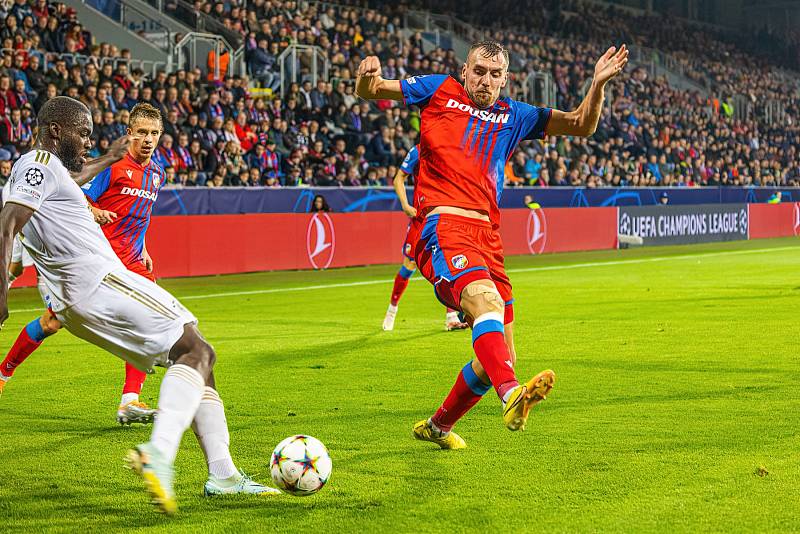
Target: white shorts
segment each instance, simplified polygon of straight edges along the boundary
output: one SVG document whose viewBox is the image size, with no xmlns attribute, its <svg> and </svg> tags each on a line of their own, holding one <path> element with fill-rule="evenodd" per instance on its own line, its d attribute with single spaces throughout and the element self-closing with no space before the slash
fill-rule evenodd
<svg viewBox="0 0 800 534">
<path fill-rule="evenodd" d="M 57 317 L 71 333 L 125 360 L 141 370 L 151 372 L 154 365 L 168 367 L 171 363 L 168 359 L 169 352 L 183 334 L 185 324 L 197 324 L 197 319 L 168 292 L 140 275 L 121 269 L 108 274 L 100 285 L 93 293 L 76 304 L 57 313 Z"/>
<path fill-rule="evenodd" d="M 33 260 L 21 241 L 19 235 L 17 235 L 12 243 L 12 250 L 11 263 L 22 263 L 23 267 L 28 267 L 33 265 Z"/>
</svg>

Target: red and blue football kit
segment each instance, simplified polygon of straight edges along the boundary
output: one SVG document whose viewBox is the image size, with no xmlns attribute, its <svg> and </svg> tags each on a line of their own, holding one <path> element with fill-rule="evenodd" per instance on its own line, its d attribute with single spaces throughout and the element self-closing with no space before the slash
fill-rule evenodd
<svg viewBox="0 0 800 534">
<path fill-rule="evenodd" d="M 411 261 L 415 261 L 414 252 L 419 235 L 423 225 L 424 219 L 419 210 L 419 197 L 415 186 L 414 193 L 412 197 L 413 206 L 417 211 L 417 216 L 411 219 L 408 226 L 405 240 L 404 240 L 402 252 L 404 256 Z M 410 176 L 416 176 L 418 172 L 419 159 L 417 146 L 413 146 L 409 151 L 400 166 L 400 170 Z"/>
<path fill-rule="evenodd" d="M 101 227 L 116 254 L 128 269 L 149 279 L 154 280 L 153 274 L 144 267 L 143 258 L 146 231 L 149 225 L 152 209 L 164 181 L 165 175 L 163 168 L 152 160 L 144 166 L 135 161 L 129 153 L 124 158 L 111 165 L 84 187 L 84 193 L 93 204 L 101 209 L 117 213 L 118 219 Z"/>
<path fill-rule="evenodd" d="M 425 219 L 415 250 L 415 258 L 421 273 L 435 286 L 438 298 L 447 306 L 460 308 L 461 292 L 471 281 L 491 278 L 507 305 L 513 301 L 511 286 L 504 268 L 503 247 L 498 231 L 500 219 L 499 205 L 504 183 L 504 167 L 521 140 L 543 138 L 552 109 L 540 108 L 506 98 L 500 98 L 489 108 L 481 110 L 475 107 L 463 86 L 448 75 L 427 75 L 400 81 L 405 104 L 418 106 L 422 109 L 419 151 L 419 167 L 415 192 L 419 202 L 418 210 Z M 424 215 L 437 206 L 451 206 L 488 213 L 490 222 L 448 214 Z"/>
</svg>

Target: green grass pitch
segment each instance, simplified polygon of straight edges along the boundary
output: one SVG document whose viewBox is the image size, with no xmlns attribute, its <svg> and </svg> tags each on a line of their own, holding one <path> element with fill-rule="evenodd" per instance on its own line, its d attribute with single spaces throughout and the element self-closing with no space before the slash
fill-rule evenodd
<svg viewBox="0 0 800 534">
<path fill-rule="evenodd" d="M 800 484 L 800 428 L 797 318 L 800 307 L 800 248 L 793 239 L 711 245 L 508 258 L 515 295 L 518 374 L 522 380 L 551 367 L 559 378 L 549 399 L 535 410 L 525 432 L 509 433 L 502 425 L 499 402 L 493 391 L 456 427 L 470 448 L 449 453 L 410 438 L 411 424 L 433 413 L 471 353 L 469 333 L 443 331 L 444 313 L 425 280 L 415 279 L 401 302 L 395 332 L 383 333 L 380 327 L 397 265 L 316 272 L 268 273 L 163 281 L 199 318 L 202 331 L 218 350 L 217 385 L 226 405 L 235 462 L 259 480 L 269 481 L 268 459 L 273 447 L 287 435 L 306 432 L 324 441 L 334 458 L 330 484 L 313 497 L 204 499 L 201 495 L 206 473 L 202 454 L 191 432 L 186 433 L 176 466 L 179 513 L 173 520 L 160 516 L 148 505 L 140 480 L 121 466 L 126 449 L 150 435 L 146 427 L 119 428 L 113 420 L 124 371 L 121 361 L 63 332 L 51 339 L 21 367 L 0 400 L 0 530 L 191 532 L 304 531 L 315 532 L 476 532 L 524 530 L 547 532 L 797 531 Z M 11 316 L 0 336 L 3 353 L 40 304 L 34 289 L 11 291 Z M 143 399 L 155 404 L 162 369 L 144 385 Z"/>
</svg>

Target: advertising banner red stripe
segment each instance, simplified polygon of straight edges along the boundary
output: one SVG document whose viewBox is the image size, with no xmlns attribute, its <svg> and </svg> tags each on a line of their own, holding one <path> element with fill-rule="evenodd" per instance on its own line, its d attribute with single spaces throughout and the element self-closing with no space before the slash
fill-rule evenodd
<svg viewBox="0 0 800 534">
<path fill-rule="evenodd" d="M 401 212 L 359 212 L 322 214 L 255 214 L 188 216 L 154 216 L 147 235 L 147 248 L 154 260 L 158 278 L 238 273 L 277 270 L 315 269 L 377 264 L 399 263 L 409 219 Z M 617 248 L 618 209 L 614 207 L 583 208 L 508 209 L 502 211 L 502 236 L 506 255 L 535 254 Z M 796 235 L 800 218 L 797 203 L 776 205 L 749 205 L 750 238 Z M 15 282 L 14 287 L 35 285 L 35 274 L 30 268 Z"/>
</svg>

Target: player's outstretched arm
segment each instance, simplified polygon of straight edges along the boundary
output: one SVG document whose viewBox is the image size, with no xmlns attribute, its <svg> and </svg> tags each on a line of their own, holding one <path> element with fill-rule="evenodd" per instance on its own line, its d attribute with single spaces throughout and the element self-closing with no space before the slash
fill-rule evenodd
<svg viewBox="0 0 800 534">
<path fill-rule="evenodd" d="M 597 62 L 591 86 L 580 106 L 575 111 L 567 112 L 554 109 L 547 127 L 547 134 L 554 135 L 590 136 L 595 132 L 598 124 L 604 100 L 604 88 L 607 83 L 622 71 L 628 60 L 628 50 L 624 44 L 618 49 L 612 45 Z"/>
<path fill-rule="evenodd" d="M 401 170 L 398 170 L 393 179 L 393 186 L 404 213 L 410 217 L 415 217 L 417 213 L 416 209 L 408 203 L 407 195 L 406 194 L 405 181 L 408 175 Z"/>
<path fill-rule="evenodd" d="M 130 140 L 129 136 L 125 135 L 113 141 L 105 155 L 93 159 L 84 164 L 83 170 L 78 173 L 72 173 L 73 178 L 80 187 L 90 181 L 108 167 L 123 158 L 127 152 L 130 144 Z"/>
<path fill-rule="evenodd" d="M 400 80 L 387 80 L 382 78 L 382 73 L 380 61 L 377 56 L 367 56 L 360 64 L 357 72 L 356 93 L 360 97 L 368 100 L 377 99 L 403 100 L 403 94 L 401 88 Z"/>
<path fill-rule="evenodd" d="M 16 235 L 33 215 L 34 211 L 30 208 L 9 200 L 0 211 L 0 263 L 3 267 L 0 271 L 0 329 L 9 315 L 7 303 L 9 279 L 9 274 L 6 267 L 10 264 L 13 240 Z"/>
</svg>

